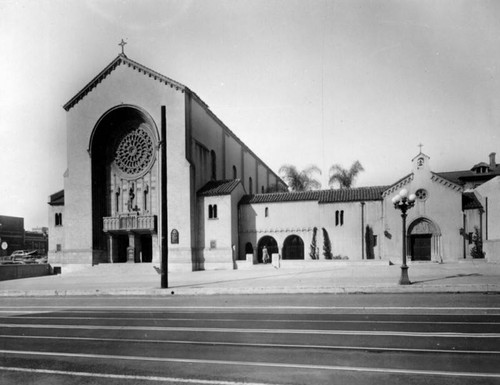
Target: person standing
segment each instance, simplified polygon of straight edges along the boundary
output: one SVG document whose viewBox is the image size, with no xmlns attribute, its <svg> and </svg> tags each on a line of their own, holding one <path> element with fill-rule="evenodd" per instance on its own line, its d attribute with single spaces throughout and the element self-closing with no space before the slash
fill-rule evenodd
<svg viewBox="0 0 500 385">
<path fill-rule="evenodd" d="M 263 263 L 265 263 L 265 264 L 269 262 L 269 256 L 268 251 L 266 246 L 264 246 L 263 249 L 262 255 Z"/>
</svg>

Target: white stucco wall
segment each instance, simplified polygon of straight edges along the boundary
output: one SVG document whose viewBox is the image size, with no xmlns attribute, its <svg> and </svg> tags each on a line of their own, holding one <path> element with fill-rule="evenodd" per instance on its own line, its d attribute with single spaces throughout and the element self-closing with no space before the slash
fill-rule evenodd
<svg viewBox="0 0 500 385">
<path fill-rule="evenodd" d="M 92 133 L 99 119 L 108 111 L 117 106 L 125 105 L 136 106 L 149 115 L 156 125 L 157 134 L 160 128 L 162 104 L 166 106 L 167 124 L 168 176 L 169 185 L 177 187 L 168 191 L 169 211 L 169 224 L 183 234 L 177 254 L 170 256 L 171 261 L 187 262 L 191 265 L 190 187 L 189 164 L 185 158 L 185 116 L 184 107 L 185 97 L 184 93 L 154 79 L 127 66 L 121 64 L 67 112 L 67 130 L 68 176 L 65 180 L 66 223 L 65 230 L 65 263 L 92 263 L 92 254 L 91 159 L 88 150 Z M 159 167 L 157 157 L 157 164 L 153 167 Z"/>
<path fill-rule="evenodd" d="M 480 195 L 480 200 L 483 207 L 488 212 L 483 215 L 483 238 L 486 240 L 500 240 L 500 175 L 483 184 L 475 189 Z"/>
</svg>

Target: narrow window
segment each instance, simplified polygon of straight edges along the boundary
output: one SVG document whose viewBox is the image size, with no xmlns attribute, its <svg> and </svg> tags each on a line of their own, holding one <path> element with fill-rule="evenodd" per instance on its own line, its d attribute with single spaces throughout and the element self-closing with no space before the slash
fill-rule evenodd
<svg viewBox="0 0 500 385">
<path fill-rule="evenodd" d="M 116 212 L 117 214 L 120 210 L 119 209 L 119 201 L 120 193 L 120 189 L 119 186 L 115 195 L 116 199 L 115 201 L 116 203 Z"/>
<path fill-rule="evenodd" d="M 265 217 L 268 217 L 269 215 L 269 210 L 267 206 L 265 209 Z"/>
<path fill-rule="evenodd" d="M 343 226 L 344 222 L 344 210 L 341 210 L 340 213 L 340 225 Z"/>
<path fill-rule="evenodd" d="M 147 211 L 148 209 L 147 199 L 148 199 L 149 186 L 146 185 L 145 190 L 144 188 L 143 203 L 143 207 L 144 211 Z"/>
<path fill-rule="evenodd" d="M 216 155 L 215 151 L 212 150 L 211 153 L 211 178 L 212 180 L 216 180 L 217 179 L 216 164 Z"/>
<path fill-rule="evenodd" d="M 213 205 L 213 218 L 217 218 L 218 217 L 217 212 L 217 205 Z"/>
<path fill-rule="evenodd" d="M 253 194 L 253 181 L 251 177 L 249 177 L 249 193 L 250 195 Z"/>
<path fill-rule="evenodd" d="M 60 252 L 62 248 L 61 245 L 62 244 L 56 244 L 56 251 L 59 252 Z"/>
<path fill-rule="evenodd" d="M 264 186 L 261 186 L 261 193 L 264 194 L 265 193 L 265 189 Z"/>
<path fill-rule="evenodd" d="M 213 206 L 211 205 L 208 206 L 209 215 L 209 219 L 212 219 L 213 217 Z"/>
<path fill-rule="evenodd" d="M 339 213 L 338 209 L 335 213 L 335 226 L 338 226 L 339 224 Z"/>
<path fill-rule="evenodd" d="M 233 165 L 233 179 L 237 179 L 237 169 L 235 165 Z"/>
</svg>

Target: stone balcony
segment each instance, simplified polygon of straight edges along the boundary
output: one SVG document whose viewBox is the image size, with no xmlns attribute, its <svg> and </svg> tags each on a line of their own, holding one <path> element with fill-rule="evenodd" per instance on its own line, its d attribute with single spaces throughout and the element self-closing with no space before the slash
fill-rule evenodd
<svg viewBox="0 0 500 385">
<path fill-rule="evenodd" d="M 122 233 L 129 232 L 135 232 L 152 233 L 156 232 L 157 224 L 157 215 L 143 215 L 133 213 L 135 214 L 120 214 L 116 216 L 103 218 L 103 231 L 106 232 Z"/>
</svg>

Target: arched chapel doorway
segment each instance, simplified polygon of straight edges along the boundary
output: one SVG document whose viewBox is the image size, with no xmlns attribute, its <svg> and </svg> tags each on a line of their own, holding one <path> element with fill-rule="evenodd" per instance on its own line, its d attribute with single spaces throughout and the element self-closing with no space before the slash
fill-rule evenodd
<svg viewBox="0 0 500 385">
<path fill-rule="evenodd" d="M 408 229 L 409 245 L 409 253 L 411 261 L 424 261 L 439 260 L 439 255 L 441 234 L 436 224 L 427 218 L 418 218 L 410 224 Z"/>
<path fill-rule="evenodd" d="M 304 259 L 304 243 L 300 237 L 296 235 L 290 235 L 285 239 L 283 249 L 283 260 L 297 260 Z"/>
<path fill-rule="evenodd" d="M 271 236 L 264 236 L 259 240 L 257 253 L 258 263 L 262 263 L 263 262 L 262 253 L 263 248 L 265 245 L 268 251 L 269 255 L 279 253 L 278 245 L 275 239 Z"/>
<path fill-rule="evenodd" d="M 157 128 L 151 117 L 139 108 L 123 105 L 110 110 L 103 115 L 94 128 L 89 145 L 92 171 L 92 216 L 93 262 L 151 262 L 153 254 L 153 241 L 156 237 L 157 215 L 158 168 L 156 151 L 158 140 Z"/>
</svg>

